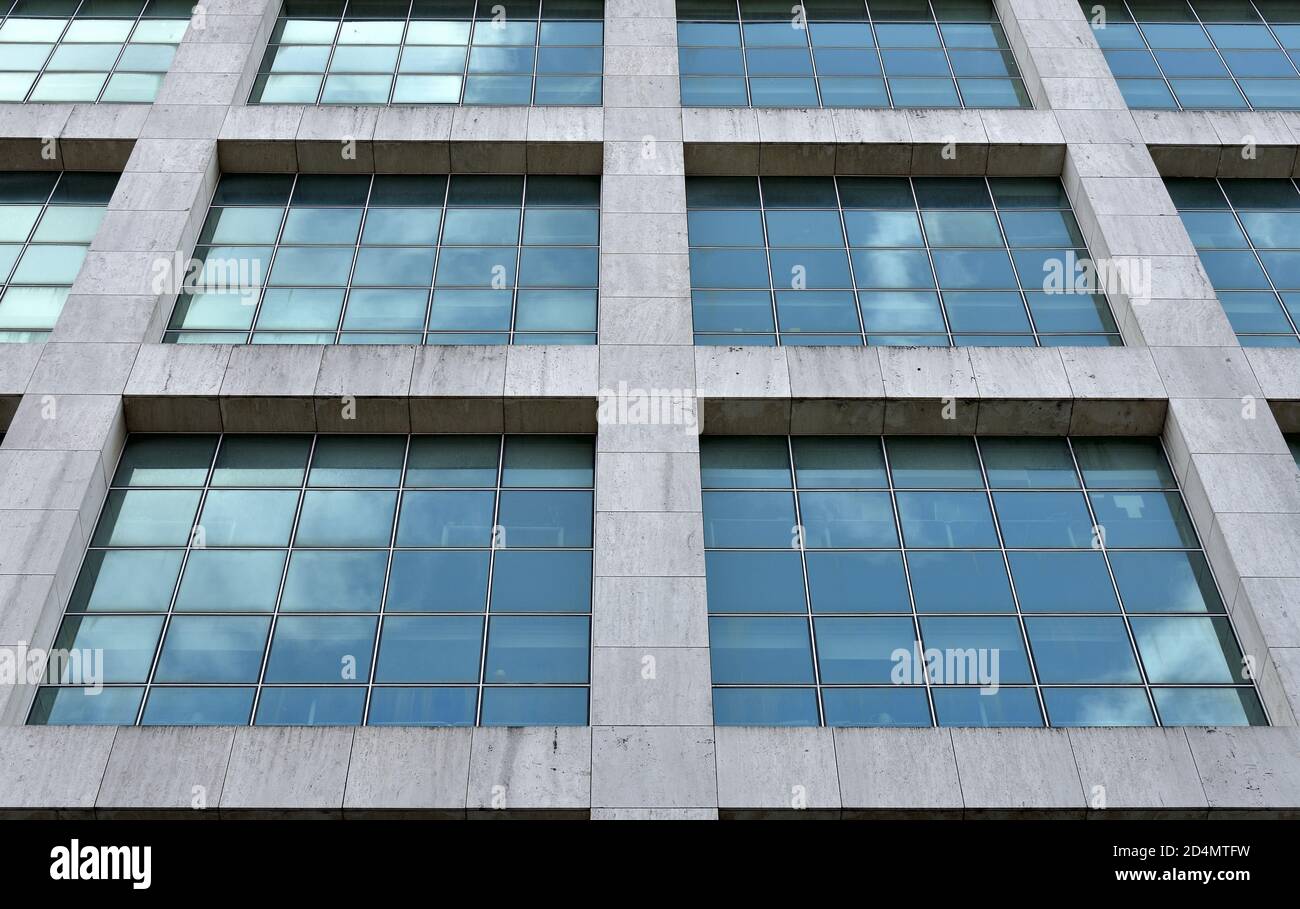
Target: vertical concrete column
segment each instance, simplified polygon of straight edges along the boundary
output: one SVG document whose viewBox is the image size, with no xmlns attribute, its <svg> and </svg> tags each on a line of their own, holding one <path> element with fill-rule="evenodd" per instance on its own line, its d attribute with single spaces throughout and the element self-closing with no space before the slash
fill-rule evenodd
<svg viewBox="0 0 1300 909">
<path fill-rule="evenodd" d="M 601 405 L 597 454 L 597 497 L 592 689 L 592 816 L 678 816 L 699 809 L 717 813 L 698 450 L 698 414 L 692 336 L 682 133 L 674 0 L 606 0 L 599 362 Z"/>
<path fill-rule="evenodd" d="M 198 5 L 155 102 L 149 109 L 98 234 L 51 337 L 52 342 L 83 341 L 158 342 L 161 338 L 184 266 L 202 223 L 217 179 L 216 140 L 230 105 L 242 103 L 241 75 L 264 43 L 279 4 L 270 0 L 219 0 Z"/>
<path fill-rule="evenodd" d="M 1300 589 L 1300 476 L 1243 348 L 1165 348 L 1152 351 L 1170 398 L 1164 441 L 1249 664 L 1274 725 L 1294 725 L 1300 710 L 1300 614 L 1294 605 Z"/>
</svg>

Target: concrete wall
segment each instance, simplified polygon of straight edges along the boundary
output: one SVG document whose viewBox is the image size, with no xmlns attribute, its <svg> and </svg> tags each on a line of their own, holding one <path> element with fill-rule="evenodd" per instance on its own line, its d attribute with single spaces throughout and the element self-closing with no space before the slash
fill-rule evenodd
<svg viewBox="0 0 1300 909">
<path fill-rule="evenodd" d="M 50 644 L 127 431 L 598 431 L 591 727 L 453 730 L 285 728 L 142 729 L 22 727 L 32 691 L 0 688 L 0 809 L 10 814 L 170 812 L 206 816 L 270 813 L 586 814 L 598 818 L 751 816 L 795 810 L 831 815 L 1168 814 L 1300 811 L 1300 483 L 1279 430 L 1300 424 L 1300 351 L 1240 349 L 1160 177 L 1297 174 L 1300 114 L 1128 112 L 1074 0 L 1008 0 L 997 5 L 1037 109 L 1022 111 L 684 110 L 679 105 L 673 0 L 607 0 L 603 109 L 243 107 L 276 7 L 274 0 L 217 0 L 188 33 L 154 106 L 4 105 L 0 113 L 0 167 L 122 169 L 121 183 L 49 344 L 0 347 L 0 646 Z M 1162 434 L 1276 727 L 1251 729 L 933 730 L 740 729 L 712 727 L 697 435 L 678 426 L 597 423 L 597 395 L 620 387 L 698 391 L 706 432 Z M 160 345 L 173 300 L 151 287 L 155 261 L 192 248 L 220 171 L 603 173 L 599 345 L 595 348 L 223 347 Z M 1061 175 L 1094 256 L 1150 263 L 1153 285 L 1111 295 L 1126 349 L 692 348 L 684 180 L 685 173 Z M 357 399 L 357 422 L 339 420 L 340 396 Z M 941 419 L 942 399 L 957 399 L 956 420 Z"/>
</svg>

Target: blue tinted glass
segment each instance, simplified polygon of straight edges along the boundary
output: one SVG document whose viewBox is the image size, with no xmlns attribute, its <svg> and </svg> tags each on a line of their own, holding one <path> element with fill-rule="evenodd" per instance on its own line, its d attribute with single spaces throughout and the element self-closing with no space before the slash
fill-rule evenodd
<svg viewBox="0 0 1300 909">
<path fill-rule="evenodd" d="M 1227 683 L 1249 681 L 1243 673 L 1240 651 L 1237 647 L 1227 619 L 1189 616 L 1166 616 L 1162 617 L 1134 617 L 1130 621 L 1146 673 L 1152 683 Z"/>
<path fill-rule="evenodd" d="M 139 687 L 107 687 L 92 695 L 93 689 L 42 687 L 37 694 L 27 722 L 32 725 L 129 725 L 134 723 L 144 689 Z"/>
<path fill-rule="evenodd" d="M 934 276 L 929 258 L 924 251 L 902 250 L 881 251 L 877 250 L 854 249 L 851 254 L 854 273 L 857 278 L 857 286 L 875 288 L 922 288 L 934 286 Z"/>
<path fill-rule="evenodd" d="M 429 683 L 462 682 L 477 683 L 479 676 L 479 665 L 482 643 L 483 618 L 475 616 L 401 617 L 391 616 L 385 618 L 382 626 L 375 678 L 375 682 L 420 682 Z"/>
<path fill-rule="evenodd" d="M 707 488 L 791 488 L 789 453 L 784 439 L 775 437 L 740 437 L 708 436 L 700 439 L 700 453 L 702 485 Z"/>
<path fill-rule="evenodd" d="M 340 683 L 367 680 L 369 673 L 377 619 L 366 617 L 326 617 L 282 616 L 276 621 L 265 678 L 269 682 L 309 682 Z"/>
<path fill-rule="evenodd" d="M 1068 552 L 1010 552 L 1008 556 L 1021 610 L 1025 612 L 1113 612 L 1119 609 L 1103 555 L 1098 551 Z"/>
<path fill-rule="evenodd" d="M 898 546 L 891 501 L 887 493 L 859 492 L 801 492 L 799 498 L 800 514 L 804 530 L 804 545 L 809 548 L 876 548 Z"/>
<path fill-rule="evenodd" d="M 1053 726 L 1064 727 L 1097 726 L 1148 726 L 1154 723 L 1146 693 L 1141 688 L 1049 688 L 1042 691 L 1049 719 Z"/>
<path fill-rule="evenodd" d="M 1113 493 L 1091 493 L 1090 497 L 1097 522 L 1104 532 L 1105 546 L 1112 548 L 1193 548 L 1197 546 L 1196 536 L 1189 517 L 1178 493 L 1142 492 L 1117 492 Z"/>
<path fill-rule="evenodd" d="M 906 555 L 917 612 L 1014 612 L 1015 608 L 1002 557 L 999 552 L 924 552 L 912 551 Z"/>
<path fill-rule="evenodd" d="M 406 447 L 405 438 L 398 436 L 320 436 L 317 441 L 307 485 L 316 486 L 396 486 L 400 483 L 402 464 Z"/>
<path fill-rule="evenodd" d="M 594 446 L 590 437 L 544 436 L 509 436 L 506 441 L 502 473 L 502 485 L 509 487 L 591 487 L 594 475 Z"/>
<path fill-rule="evenodd" d="M 208 435 L 188 436 L 165 436 L 133 435 L 123 450 L 113 481 L 116 486 L 199 486 L 204 483 L 216 444 L 216 437 Z"/>
<path fill-rule="evenodd" d="M 898 662 L 893 656 L 895 651 L 900 649 L 910 654 L 914 648 L 915 632 L 911 618 L 876 618 L 820 617 L 815 620 L 820 679 L 823 684 L 856 683 L 885 684 L 891 681 L 893 671 Z"/>
<path fill-rule="evenodd" d="M 386 611 L 432 612 L 453 611 L 483 611 L 486 602 L 489 558 L 489 552 L 437 551 L 398 551 L 393 554 Z"/>
<path fill-rule="evenodd" d="M 1224 608 L 1204 556 L 1198 552 L 1117 552 L 1110 555 L 1110 562 L 1125 608 L 1131 612 L 1161 612 L 1222 613 Z"/>
<path fill-rule="evenodd" d="M 374 690 L 371 696 L 367 725 L 437 726 L 461 726 L 474 724 L 477 701 L 477 690 L 473 688 L 443 687 L 381 687 Z"/>
<path fill-rule="evenodd" d="M 1030 683 L 1032 679 L 1018 620 L 1013 616 L 1003 617 L 921 617 L 920 624 L 924 647 L 944 652 L 942 661 L 928 666 L 931 682 L 945 684 L 990 684 L 992 680 L 1002 684 Z"/>
<path fill-rule="evenodd" d="M 93 539 L 94 546 L 183 546 L 191 534 L 192 524 L 200 495 L 200 491 L 158 490 L 114 490 L 109 493 Z"/>
<path fill-rule="evenodd" d="M 491 609 L 492 613 L 511 612 L 589 612 L 591 607 L 592 556 L 590 552 L 578 551 L 541 552 L 540 551 L 499 551 L 494 562 Z M 538 578 L 546 581 L 539 585 Z"/>
<path fill-rule="evenodd" d="M 1146 488 L 1175 489 L 1177 484 L 1168 466 L 1158 441 L 1153 439 L 1083 439 L 1073 439 L 1073 447 L 1086 485 L 1091 489 L 1111 488 Z"/>
<path fill-rule="evenodd" d="M 906 612 L 911 609 L 901 556 L 895 552 L 809 552 L 806 556 L 809 589 L 813 611 L 821 613 L 848 612 Z M 774 558 L 776 554 L 763 553 L 764 558 Z M 707 572 L 713 570 L 711 561 Z"/>
<path fill-rule="evenodd" d="M 985 484 L 980 471 L 979 459 L 972 441 L 966 438 L 912 437 L 892 437 L 887 439 L 886 445 L 895 486 L 901 488 L 980 488 Z"/>
<path fill-rule="evenodd" d="M 863 727 L 886 726 L 917 727 L 930 726 L 931 720 L 928 702 L 924 688 L 833 688 L 824 690 L 823 699 L 826 725 L 840 727 Z"/>
<path fill-rule="evenodd" d="M 360 547 L 387 546 L 392 536 L 393 515 L 397 499 L 396 491 L 329 490 L 309 490 L 304 495 L 295 542 L 298 546 L 344 547 Z"/>
<path fill-rule="evenodd" d="M 548 616 L 544 617 L 496 616 L 491 619 L 489 625 L 484 681 L 488 683 L 584 683 L 588 680 L 589 618 L 574 616 Z"/>
<path fill-rule="evenodd" d="M 792 440 L 796 478 L 801 489 L 829 488 L 880 488 L 888 485 L 882 451 L 878 440 L 847 437 L 797 437 Z"/>
<path fill-rule="evenodd" d="M 713 693 L 714 720 L 717 725 L 764 726 L 818 726 L 817 692 L 811 688 L 714 688 Z"/>
<path fill-rule="evenodd" d="M 312 439 L 307 436 L 247 436 L 229 435 L 224 437 L 211 480 L 213 486 L 301 486 Z"/>
<path fill-rule="evenodd" d="M 318 552 L 299 550 L 291 555 L 281 603 L 281 610 L 307 612 L 379 612 L 389 554 L 385 551 L 324 551 Z"/>
<path fill-rule="evenodd" d="M 440 492 L 409 491 L 403 495 L 397 535 L 397 545 L 403 547 L 487 547 L 491 541 L 495 494 L 490 491 L 462 492 L 458 491 Z"/>
<path fill-rule="evenodd" d="M 978 492 L 899 492 L 896 497 L 905 544 L 910 547 L 965 548 L 997 548 L 998 542 L 986 494 Z"/>
<path fill-rule="evenodd" d="M 1219 725 L 1223 726 L 1266 725 L 1264 712 L 1254 691 L 1246 688 L 1154 688 L 1153 693 L 1162 723 L 1167 726 L 1192 725 Z"/>
<path fill-rule="evenodd" d="M 1121 618 L 1060 618 L 1032 617 L 1026 619 L 1026 627 L 1039 679 L 1043 683 L 1140 683 L 1141 679 L 1125 625 Z"/>
<path fill-rule="evenodd" d="M 363 687 L 268 687 L 261 690 L 254 725 L 359 725 L 363 719 L 366 691 Z"/>
<path fill-rule="evenodd" d="M 1083 494 L 1071 492 L 994 492 L 993 498 L 1004 543 L 1008 547 L 1085 548 L 1092 546 L 1094 539 L 1092 520 Z"/>
<path fill-rule="evenodd" d="M 164 687 L 151 690 L 141 721 L 142 725 L 246 725 L 249 720 L 256 689 L 249 687 L 218 687 L 202 688 Z"/>
<path fill-rule="evenodd" d="M 939 726 L 966 727 L 1015 727 L 1044 725 L 1035 690 L 1025 688 L 1006 688 L 991 694 L 971 689 L 934 689 L 932 693 Z"/>
<path fill-rule="evenodd" d="M 1039 439 L 1027 438 L 981 438 L 979 445 L 990 486 L 996 488 L 1074 488 L 1080 485 L 1068 444 L 1061 439 Z"/>
<path fill-rule="evenodd" d="M 743 612 L 748 613 L 771 612 L 804 613 L 806 608 L 801 560 L 798 551 L 776 552 L 734 552 L 713 551 L 705 553 L 708 606 L 709 612 Z"/>
<path fill-rule="evenodd" d="M 257 682 L 270 622 L 268 617 L 210 616 L 176 616 L 170 621 L 155 675 L 156 682 Z"/>
<path fill-rule="evenodd" d="M 706 546 L 726 548 L 790 548 L 796 529 L 793 495 L 788 492 L 710 492 L 704 492 L 703 503 Z"/>
<path fill-rule="evenodd" d="M 527 491 L 512 490 L 501 492 L 498 521 L 503 539 L 501 545 L 508 547 L 590 547 L 592 542 L 592 493 L 586 492 Z"/>
<path fill-rule="evenodd" d="M 68 607 L 69 611 L 165 611 L 170 600 L 183 555 L 181 551 L 115 551 L 88 551 Z"/>
<path fill-rule="evenodd" d="M 813 672 L 808 620 L 800 618 L 771 618 L 711 617 L 710 622 L 710 649 L 714 683 L 767 684 L 813 683 Z"/>
<path fill-rule="evenodd" d="M 72 615 L 65 618 L 56 638 L 55 648 L 59 650 L 86 652 L 101 651 L 112 658 L 101 659 L 100 681 L 108 683 L 145 681 L 148 677 L 164 616 L 82 616 Z M 83 680 L 77 676 L 89 676 L 90 672 L 80 661 L 69 658 L 62 666 L 49 665 L 45 671 L 50 675 L 58 671 L 57 682 L 75 683 Z"/>
<path fill-rule="evenodd" d="M 587 688 L 543 688 L 539 687 L 519 688 L 502 687 L 484 689 L 481 721 L 484 726 L 565 725 L 587 725 Z"/>
</svg>

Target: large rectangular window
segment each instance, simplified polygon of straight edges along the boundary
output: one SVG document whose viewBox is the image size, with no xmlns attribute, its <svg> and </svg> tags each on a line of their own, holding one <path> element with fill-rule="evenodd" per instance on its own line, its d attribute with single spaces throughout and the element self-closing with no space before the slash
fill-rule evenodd
<svg viewBox="0 0 1300 909">
<path fill-rule="evenodd" d="M 582 725 L 587 723 L 592 562 L 593 440 L 586 436 L 137 435 L 129 437 L 54 646 L 78 655 L 101 651 L 100 693 L 87 690 L 87 661 L 66 664 L 56 683 L 39 689 L 29 720 L 33 724 L 482 725 Z"/>
<path fill-rule="evenodd" d="M 686 106 L 763 107 L 1028 108 L 1032 106 L 994 7 L 986 0 L 807 0 L 801 4 L 779 0 L 677 0 L 682 104 Z"/>
<path fill-rule="evenodd" d="M 187 28 L 194 4 L 189 0 L 11 0 L 0 0 L 0 102 L 152 102 Z"/>
<path fill-rule="evenodd" d="M 691 279 L 696 344 L 941 345 L 1118 345 L 1121 340 L 1104 295 L 1086 279 L 1089 255 L 1060 180 L 1035 178 L 699 177 L 687 179 Z"/>
<path fill-rule="evenodd" d="M 1300 5 L 1282 0 L 1109 0 L 1079 0 L 1129 107 L 1142 109 L 1300 109 Z"/>
<path fill-rule="evenodd" d="M 1300 193 L 1294 181 L 1286 179 L 1168 179 L 1166 183 L 1233 328 L 1244 346 L 1300 346 L 1297 328 L 1300 323 Z"/>
<path fill-rule="evenodd" d="M 255 82 L 249 103 L 346 104 L 600 105 L 603 56 L 603 0 L 374 0 L 285 0 Z"/>
<path fill-rule="evenodd" d="M 1216 585 L 1160 443 L 1153 439 L 907 437 L 703 437 L 700 442 L 715 722 L 722 725 L 977 726 L 1241 725 L 1267 722 Z"/>
<path fill-rule="evenodd" d="M 599 249 L 599 177 L 580 176 L 333 176 L 225 175 L 218 186 L 193 258 L 202 264 L 179 296 L 165 340 L 170 342 L 227 343 L 595 344 Z"/>
<path fill-rule="evenodd" d="M 117 182 L 118 175 L 81 172 L 0 172 L 0 342 L 42 341 L 52 329 L 89 248 Z"/>
</svg>

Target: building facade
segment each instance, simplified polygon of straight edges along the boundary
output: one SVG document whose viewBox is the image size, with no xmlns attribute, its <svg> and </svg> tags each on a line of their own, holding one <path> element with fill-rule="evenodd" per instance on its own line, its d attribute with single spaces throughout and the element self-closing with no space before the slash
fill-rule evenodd
<svg viewBox="0 0 1300 909">
<path fill-rule="evenodd" d="M 222 0 L 199 4 L 18 1 L 0 30 L 0 672 L 0 811 L 7 815 L 578 816 L 624 818 L 1292 815 L 1300 808 L 1300 448 L 1300 112 L 1300 6 L 1284 3 L 746 3 L 628 0 L 514 3 Z"/>
</svg>

